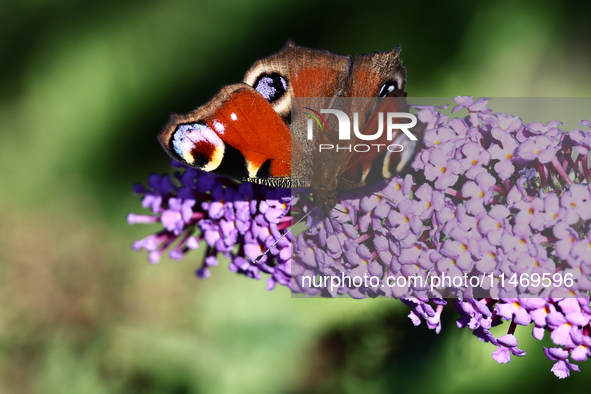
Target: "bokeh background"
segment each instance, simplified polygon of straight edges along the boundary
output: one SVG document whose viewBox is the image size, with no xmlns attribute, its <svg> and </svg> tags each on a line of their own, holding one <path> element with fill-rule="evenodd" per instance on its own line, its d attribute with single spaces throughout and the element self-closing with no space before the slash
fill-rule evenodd
<svg viewBox="0 0 591 394">
<path fill-rule="evenodd" d="M 141 212 L 139 198 L 131 193 L 132 183 L 145 181 L 151 172 L 168 172 L 169 159 L 154 138 L 171 112 L 186 112 L 207 101 L 222 85 L 237 82 L 252 62 L 278 50 L 289 36 L 302 45 L 348 54 L 388 50 L 401 43 L 408 74 L 407 92 L 412 96 L 591 96 L 591 6 L 578 1 L 453 1 L 323 2 L 303 0 L 221 0 L 217 1 L 159 0 L 5 0 L 0 3 L 0 393 L 357 393 L 424 392 L 441 393 L 560 390 L 580 393 L 591 385 L 591 363 L 581 363 L 582 372 L 560 382 L 550 371 L 552 363 L 543 356 L 540 343 L 531 338 L 530 328 L 518 328 L 518 339 L 528 355 L 501 366 L 491 359 L 492 348 L 455 326 L 453 310 L 444 315 L 441 335 L 409 323 L 406 307 L 396 300 L 294 300 L 284 287 L 267 293 L 265 283 L 234 275 L 223 266 L 216 267 L 211 278 L 203 282 L 192 275 L 201 258 L 197 252 L 181 263 L 165 259 L 155 266 L 148 265 L 145 254 L 131 252 L 130 243 L 154 231 L 157 227 L 125 224 L 127 212 Z"/>
</svg>

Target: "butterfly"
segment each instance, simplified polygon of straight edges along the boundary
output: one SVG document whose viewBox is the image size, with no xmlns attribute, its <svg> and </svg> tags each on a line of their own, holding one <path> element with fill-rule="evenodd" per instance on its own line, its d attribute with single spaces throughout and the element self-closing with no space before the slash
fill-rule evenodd
<svg viewBox="0 0 591 394">
<path fill-rule="evenodd" d="M 403 133 L 396 130 L 394 138 L 405 149 L 393 153 L 385 149 L 362 153 L 347 149 L 318 152 L 318 144 L 334 141 L 334 133 L 318 134 L 310 140 L 302 137 L 306 132 L 306 123 L 301 115 L 301 108 L 294 108 L 294 98 L 317 98 L 318 107 L 329 108 L 336 106 L 340 99 L 359 97 L 375 98 L 371 105 L 350 103 L 347 112 L 357 112 L 359 130 L 368 130 L 377 127 L 377 111 L 401 112 L 408 109 L 405 100 L 379 100 L 383 98 L 405 98 L 406 71 L 399 58 L 401 46 L 388 51 L 356 56 L 353 62 L 349 56 L 302 47 L 289 40 L 279 52 L 255 62 L 246 73 L 242 82 L 225 86 L 205 104 L 184 115 L 172 114 L 158 137 L 163 148 L 172 158 L 194 168 L 234 179 L 275 187 L 287 188 L 312 187 L 314 201 L 326 218 L 337 203 L 338 194 L 389 178 L 407 168 L 418 146 L 417 140 L 403 139 Z M 329 124 L 322 118 L 327 129 L 334 130 L 336 117 L 329 117 Z M 385 132 L 375 143 L 388 143 Z M 361 142 L 355 136 L 351 142 Z M 420 133 L 420 127 L 414 131 Z"/>
</svg>

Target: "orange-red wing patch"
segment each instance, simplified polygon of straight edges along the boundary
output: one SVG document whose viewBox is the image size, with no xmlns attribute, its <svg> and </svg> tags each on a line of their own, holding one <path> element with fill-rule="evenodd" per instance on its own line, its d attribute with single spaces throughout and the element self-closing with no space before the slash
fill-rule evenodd
<svg viewBox="0 0 591 394">
<path fill-rule="evenodd" d="M 289 129 L 273 109 L 262 96 L 245 84 L 243 88 L 235 91 L 212 115 L 207 121 L 208 125 L 216 130 L 224 142 L 239 150 L 246 160 L 249 177 L 255 177 L 258 171 L 265 161 L 271 160 L 271 175 L 276 177 L 285 176 L 290 176 L 291 144 L 291 136 Z"/>
<path fill-rule="evenodd" d="M 205 105 L 185 115 L 173 115 L 159 136 L 161 144 L 172 157 L 192 167 L 237 179 L 253 181 L 260 178 L 259 183 L 284 186 L 286 181 L 276 182 L 268 180 L 274 178 L 288 178 L 291 174 L 291 135 L 288 127 L 261 95 L 248 85 L 241 83 L 224 87 L 220 92 Z"/>
</svg>

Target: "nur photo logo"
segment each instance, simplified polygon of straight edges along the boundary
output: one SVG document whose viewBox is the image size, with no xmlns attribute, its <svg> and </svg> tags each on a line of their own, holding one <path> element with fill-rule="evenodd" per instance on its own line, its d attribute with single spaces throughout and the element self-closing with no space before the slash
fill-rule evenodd
<svg viewBox="0 0 591 394">
<path fill-rule="evenodd" d="M 386 123 L 385 131 L 387 140 L 392 141 L 395 135 L 394 130 L 401 130 L 407 138 L 416 142 L 417 138 L 408 130 L 417 125 L 417 119 L 414 114 L 406 112 L 378 112 L 371 115 L 377 117 L 377 130 L 372 134 L 364 134 L 359 129 L 359 112 L 353 112 L 353 122 L 347 113 L 338 109 L 320 109 L 319 112 L 309 107 L 303 107 L 304 113 L 311 117 L 307 121 L 307 140 L 314 140 L 314 121 L 319 127 L 322 132 L 328 132 L 328 124 L 325 118 L 322 114 L 331 114 L 335 115 L 338 122 L 338 141 L 351 141 L 351 125 L 356 139 L 364 141 L 374 141 L 382 138 L 384 131 L 384 123 Z M 322 143 L 318 145 L 318 152 L 336 149 L 336 151 L 345 150 L 359 152 L 368 152 L 373 149 L 377 149 L 378 153 L 383 148 L 392 153 L 403 151 L 404 146 L 397 143 L 386 144 L 382 143 L 378 144 L 366 144 L 362 143 L 356 144 L 326 144 Z M 410 119 L 409 123 L 398 123 L 403 119 Z M 401 133 L 398 138 L 402 137 Z"/>
</svg>

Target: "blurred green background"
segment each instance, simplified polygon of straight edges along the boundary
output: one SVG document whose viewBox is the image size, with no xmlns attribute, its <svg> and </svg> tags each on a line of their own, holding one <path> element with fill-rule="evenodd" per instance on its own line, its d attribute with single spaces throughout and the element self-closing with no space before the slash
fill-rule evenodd
<svg viewBox="0 0 591 394">
<path fill-rule="evenodd" d="M 223 266 L 216 267 L 211 278 L 202 282 L 192 274 L 201 259 L 197 252 L 181 263 L 167 260 L 150 267 L 144 253 L 132 253 L 130 245 L 158 227 L 125 224 L 127 212 L 141 212 L 138 197 L 130 192 L 133 182 L 145 182 L 150 172 L 168 171 L 169 159 L 154 138 L 171 112 L 186 112 L 207 101 L 222 85 L 237 82 L 252 62 L 278 50 L 289 36 L 301 45 L 349 54 L 388 50 L 401 43 L 403 64 L 408 68 L 408 93 L 412 96 L 591 96 L 591 7 L 575 1 L 503 1 L 403 2 L 224 0 L 213 2 L 178 0 L 119 0 L 87 1 L 5 0 L 0 3 L 0 313 L 0 393 L 388 393 L 392 392 L 489 393 L 510 389 L 526 393 L 550 388 L 580 392 L 591 384 L 591 363 L 581 363 L 582 372 L 560 382 L 550 371 L 552 363 L 543 356 L 540 343 L 531 338 L 531 328 L 518 328 L 520 344 L 529 354 L 502 366 L 491 359 L 492 348 L 455 326 L 452 307 L 444 317 L 441 335 L 409 323 L 406 307 L 396 300 L 293 300 L 286 288 L 267 292 L 264 283 L 233 275 Z"/>
</svg>

